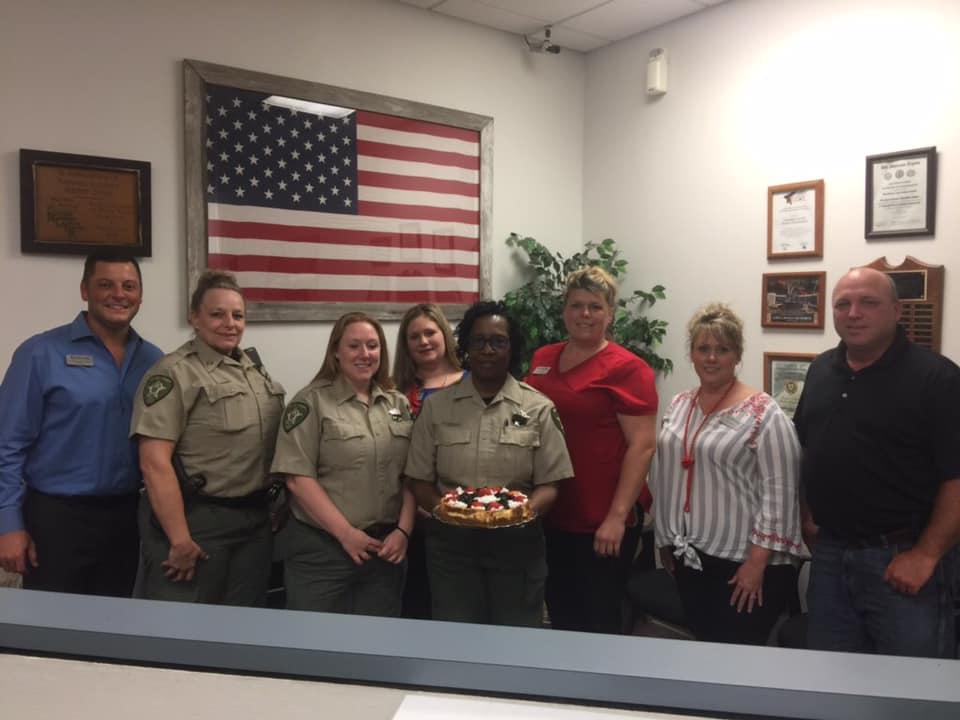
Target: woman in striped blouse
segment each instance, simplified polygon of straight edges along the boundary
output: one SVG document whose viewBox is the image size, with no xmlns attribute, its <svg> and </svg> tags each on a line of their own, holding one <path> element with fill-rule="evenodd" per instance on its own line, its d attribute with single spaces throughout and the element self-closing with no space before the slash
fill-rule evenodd
<svg viewBox="0 0 960 720">
<path fill-rule="evenodd" d="M 657 544 L 665 567 L 676 579 L 688 625 L 698 639 L 706 641 L 764 644 L 776 620 L 796 591 L 796 563 L 807 554 L 801 538 L 798 499 L 800 448 L 793 425 L 771 397 L 742 383 L 735 374 L 743 352 L 742 321 L 724 304 L 710 304 L 696 313 L 688 325 L 689 352 L 700 386 L 675 396 L 664 416 L 651 476 Z"/>
</svg>

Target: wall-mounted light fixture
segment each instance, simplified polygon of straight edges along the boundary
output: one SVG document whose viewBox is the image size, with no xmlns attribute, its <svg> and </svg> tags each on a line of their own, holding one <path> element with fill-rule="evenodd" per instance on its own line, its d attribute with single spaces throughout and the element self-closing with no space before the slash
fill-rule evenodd
<svg viewBox="0 0 960 720">
<path fill-rule="evenodd" d="M 646 94 L 652 96 L 659 96 L 667 93 L 667 53 L 665 49 L 661 48 L 656 48 L 650 51 L 647 64 L 646 81 Z"/>
</svg>

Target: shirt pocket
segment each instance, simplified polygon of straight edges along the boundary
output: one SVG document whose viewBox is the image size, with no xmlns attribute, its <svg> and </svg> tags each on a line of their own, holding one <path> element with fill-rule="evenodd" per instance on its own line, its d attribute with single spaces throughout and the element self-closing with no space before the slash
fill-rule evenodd
<svg viewBox="0 0 960 720">
<path fill-rule="evenodd" d="M 321 433 L 321 457 L 324 464 L 332 468 L 340 469 L 357 467 L 362 465 L 368 455 L 372 454 L 373 450 L 369 435 L 364 429 L 355 424 L 324 418 Z"/>
<path fill-rule="evenodd" d="M 406 440 L 408 443 L 411 436 L 413 424 L 412 420 L 399 420 L 395 421 L 391 420 L 388 424 L 391 436 L 396 440 Z"/>
<path fill-rule="evenodd" d="M 472 432 L 468 429 L 454 426 L 436 425 L 437 475 L 440 480 L 452 484 L 459 484 L 464 476 L 469 477 L 475 462 L 476 449 L 473 444 Z"/>
<path fill-rule="evenodd" d="M 222 430 L 228 432 L 238 432 L 246 429 L 259 421 L 259 415 L 256 401 L 249 388 L 242 385 L 232 383 L 208 384 L 201 386 L 207 401 L 207 407 L 210 411 L 209 416 L 211 425 L 219 425 Z"/>
<path fill-rule="evenodd" d="M 498 440 L 497 455 L 499 471 L 499 481 L 505 485 L 518 486 L 527 485 L 532 482 L 534 463 L 534 453 L 540 446 L 540 433 L 538 428 L 524 427 L 517 427 L 509 425 L 502 429 Z"/>
<path fill-rule="evenodd" d="M 263 418 L 265 437 L 271 438 L 275 437 L 278 430 L 284 406 L 285 389 L 277 382 L 267 379 L 265 382 L 266 398 L 264 405 L 261 409 L 261 413 Z"/>
</svg>

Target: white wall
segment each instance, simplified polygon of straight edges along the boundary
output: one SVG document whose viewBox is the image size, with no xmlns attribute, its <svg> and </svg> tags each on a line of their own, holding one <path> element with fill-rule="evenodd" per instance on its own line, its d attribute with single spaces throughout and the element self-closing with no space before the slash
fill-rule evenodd
<svg viewBox="0 0 960 720">
<path fill-rule="evenodd" d="M 144 335 L 169 351 L 189 336 L 185 318 L 185 276 L 182 59 L 191 58 L 430 103 L 494 117 L 494 293 L 500 295 L 517 281 L 503 241 L 510 231 L 531 234 L 565 250 L 581 242 L 584 59 L 582 55 L 532 56 L 516 37 L 383 0 L 162 0 L 0 0 L 0 299 L 4 331 L 0 340 L 0 368 L 5 369 L 17 344 L 35 332 L 69 321 L 79 309 L 79 259 L 20 254 L 18 148 L 25 148 L 145 160 L 152 163 L 153 258 L 144 261 L 145 302 L 135 324 Z M 244 343 L 257 345 L 273 375 L 294 392 L 316 372 L 328 337 L 329 323 L 249 326 Z"/>
<path fill-rule="evenodd" d="M 532 56 L 510 35 L 379 0 L 282 0 L 268 5 L 252 0 L 153 3 L 136 0 L 0 0 L 0 304 L 5 332 L 0 339 L 0 368 L 25 336 L 70 319 L 80 307 L 77 259 L 20 255 L 17 151 L 20 147 L 149 160 L 153 165 L 154 258 L 145 261 L 146 300 L 136 325 L 167 350 L 186 339 L 181 60 L 187 57 L 428 102 L 494 117 L 494 293 L 499 296 L 517 282 L 503 239 L 511 231 L 527 233 L 567 253 L 586 239 L 617 238 L 632 262 L 624 290 L 664 283 L 669 296 L 654 312 L 671 323 L 664 352 L 678 364 L 675 374 L 660 383 L 664 399 L 694 382 L 683 348 L 683 326 L 695 307 L 713 298 L 732 302 L 748 326 L 743 378 L 760 385 L 762 351 L 819 351 L 837 341 L 829 321 L 824 332 L 760 329 L 760 275 L 769 271 L 826 270 L 830 286 L 846 268 L 884 256 L 897 263 L 906 253 L 947 266 L 944 353 L 960 359 L 960 331 L 952 307 L 960 296 L 950 266 L 960 257 L 957 156 L 960 109 L 960 2 L 933 0 L 807 0 L 801 3 L 735 0 L 587 55 Z M 940 163 L 936 238 L 867 243 L 862 236 L 865 155 L 937 144 Z M 825 258 L 821 261 L 765 261 L 766 187 L 816 177 L 826 181 Z M 328 324 L 252 325 L 245 340 L 259 347 L 273 373 L 293 392 L 315 371 L 328 334 Z M 666 47 L 670 55 L 670 92 L 651 102 L 643 94 L 646 57 L 652 47 Z"/>
<path fill-rule="evenodd" d="M 631 267 L 626 289 L 665 284 L 669 298 L 654 310 L 671 324 L 663 353 L 675 360 L 677 372 L 659 384 L 662 402 L 696 383 L 683 346 L 686 322 L 697 307 L 711 300 L 729 301 L 745 320 L 746 342 L 742 376 L 749 384 L 762 385 L 762 352 L 817 352 L 838 342 L 828 315 L 825 331 L 765 330 L 760 327 L 761 274 L 776 271 L 826 270 L 829 289 L 846 269 L 885 256 L 896 265 L 907 254 L 946 266 L 943 353 L 960 360 L 959 274 L 960 186 L 960 87 L 960 2 L 933 0 L 806 0 L 799 2 L 734 0 L 587 55 L 587 111 L 585 135 L 584 234 L 589 240 L 612 236 L 626 248 Z M 863 237 L 865 155 L 936 145 L 940 154 L 936 237 L 868 243 Z M 766 199 L 768 186 L 819 178 L 825 179 L 825 235 L 823 260 L 766 261 Z M 669 52 L 669 92 L 659 100 L 647 100 L 643 91 L 647 55 L 656 46 Z"/>
</svg>

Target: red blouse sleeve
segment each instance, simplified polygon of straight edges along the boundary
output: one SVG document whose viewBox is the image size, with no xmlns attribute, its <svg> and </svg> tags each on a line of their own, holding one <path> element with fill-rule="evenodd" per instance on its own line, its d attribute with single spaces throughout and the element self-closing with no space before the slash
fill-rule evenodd
<svg viewBox="0 0 960 720">
<path fill-rule="evenodd" d="M 652 369 L 641 359 L 624 350 L 617 364 L 608 375 L 607 388 L 613 395 L 615 412 L 624 415 L 648 415 L 657 413 L 658 399 L 655 384 L 655 375 Z"/>
</svg>

